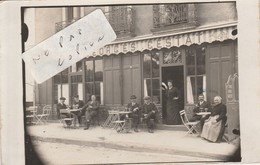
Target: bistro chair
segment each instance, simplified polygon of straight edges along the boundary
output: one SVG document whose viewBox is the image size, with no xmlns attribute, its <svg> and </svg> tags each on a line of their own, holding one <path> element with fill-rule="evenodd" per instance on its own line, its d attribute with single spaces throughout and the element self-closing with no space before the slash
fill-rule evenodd
<svg viewBox="0 0 260 165">
<path fill-rule="evenodd" d="M 75 126 L 73 126 L 74 118 L 64 118 L 62 119 L 63 127 L 66 128 L 75 128 Z"/>
<path fill-rule="evenodd" d="M 36 120 L 37 118 L 36 124 L 42 123 L 43 124 L 47 123 L 47 119 L 48 120 L 52 107 L 51 109 L 51 105 L 46 105 L 43 107 L 42 114 L 37 114 L 36 116 Z"/>
<path fill-rule="evenodd" d="M 25 111 L 26 115 L 26 124 L 30 125 L 31 124 L 35 124 L 35 120 L 37 111 L 37 107 L 35 106 L 31 106 L 27 108 L 26 109 L 26 113 Z"/>
<path fill-rule="evenodd" d="M 187 134 L 192 134 L 199 133 L 199 132 L 196 128 L 196 127 L 200 122 L 201 121 L 190 122 L 187 117 L 185 110 L 182 110 L 178 113 L 180 113 L 180 115 L 183 125 L 188 129 Z"/>
<path fill-rule="evenodd" d="M 66 128 L 74 128 L 76 127 L 75 122 L 77 121 L 74 121 L 74 117 L 73 116 L 68 109 L 60 109 L 60 123 L 62 123 L 63 127 Z M 66 115 L 67 114 L 69 115 Z"/>
</svg>

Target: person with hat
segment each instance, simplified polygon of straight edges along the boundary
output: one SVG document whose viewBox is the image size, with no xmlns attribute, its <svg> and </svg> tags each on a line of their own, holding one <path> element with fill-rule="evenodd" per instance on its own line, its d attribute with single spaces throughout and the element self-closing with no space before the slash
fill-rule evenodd
<svg viewBox="0 0 260 165">
<path fill-rule="evenodd" d="M 60 103 L 57 104 L 57 115 L 58 119 L 61 119 L 61 115 L 63 119 L 64 118 L 71 118 L 71 117 L 70 113 L 68 113 L 60 112 L 62 108 L 64 110 L 68 108 L 68 107 L 65 103 L 66 98 L 64 97 L 60 97 Z M 68 126 L 70 126 L 72 124 L 71 121 L 67 120 L 65 121 Z"/>
<path fill-rule="evenodd" d="M 127 108 L 128 111 L 131 112 L 128 117 L 133 119 L 133 127 L 135 132 L 138 132 L 138 127 L 140 116 L 140 109 L 139 105 L 136 101 L 137 97 L 134 95 L 133 94 L 130 98 L 130 101 L 132 102 L 128 103 Z"/>
<path fill-rule="evenodd" d="M 142 116 L 143 118 L 146 122 L 148 130 L 149 133 L 153 133 L 154 131 L 156 116 L 156 115 L 158 111 L 158 110 L 154 103 L 152 102 L 151 101 L 149 96 L 145 96 L 147 97 L 144 97 L 144 102 L 145 102 L 142 107 Z"/>
<path fill-rule="evenodd" d="M 166 105 L 166 124 L 171 125 L 177 125 L 181 123 L 181 119 L 179 114 L 180 108 L 180 101 L 179 103 L 180 98 L 180 94 L 179 90 L 175 87 L 172 80 L 168 80 L 167 83 L 168 87 L 166 91 L 167 102 Z"/>
<path fill-rule="evenodd" d="M 93 119 L 95 117 L 98 115 L 98 112 L 100 104 L 96 99 L 96 96 L 95 95 L 91 95 L 91 100 L 83 107 L 87 107 L 85 113 L 86 123 L 85 121 L 85 126 L 84 130 L 85 130 L 89 129 L 90 123 Z"/>
<path fill-rule="evenodd" d="M 196 121 L 200 121 L 201 129 L 202 130 L 205 120 L 209 118 L 210 115 L 209 114 L 204 116 L 198 115 L 197 114 L 197 113 L 202 112 L 210 112 L 212 111 L 211 108 L 210 104 L 206 101 L 204 100 L 204 96 L 203 94 L 199 94 L 198 98 L 198 102 L 195 106 L 193 110 L 193 115 L 191 119 L 189 121 L 193 122 Z"/>
<path fill-rule="evenodd" d="M 63 109 L 67 109 L 67 105 L 65 103 L 66 98 L 64 97 L 60 97 L 60 101 L 57 105 L 57 117 L 59 120 L 61 116 L 60 115 L 60 110 Z"/>
<path fill-rule="evenodd" d="M 71 114 L 73 115 L 74 119 L 74 127 L 76 124 L 76 120 L 77 118 L 79 123 L 81 126 L 81 117 L 85 115 L 86 107 L 85 105 L 84 107 L 85 103 L 81 100 L 79 100 L 79 96 L 77 95 L 74 96 L 73 104 L 71 108 L 72 110 L 72 108 L 77 109 L 79 109 L 79 111 L 72 112 Z"/>
</svg>

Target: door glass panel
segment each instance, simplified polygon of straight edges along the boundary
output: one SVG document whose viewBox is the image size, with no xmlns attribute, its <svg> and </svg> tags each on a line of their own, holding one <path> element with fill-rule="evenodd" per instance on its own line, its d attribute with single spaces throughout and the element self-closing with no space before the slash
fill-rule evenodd
<svg viewBox="0 0 260 165">
<path fill-rule="evenodd" d="M 152 55 L 152 60 L 151 58 L 152 62 L 152 77 L 154 78 L 155 77 L 159 77 L 159 63 L 160 65 L 159 60 L 159 52 L 154 53 Z"/>
<path fill-rule="evenodd" d="M 144 78 L 150 78 L 151 74 L 150 76 L 150 72 L 151 68 L 150 69 L 151 63 L 151 54 L 147 53 L 148 54 L 144 54 L 143 70 L 143 74 Z"/>
<path fill-rule="evenodd" d="M 93 75 L 94 77 L 93 72 L 94 74 L 93 68 L 94 70 L 93 61 L 85 61 L 86 68 L 85 81 L 88 82 L 92 82 L 94 80 Z"/>
</svg>

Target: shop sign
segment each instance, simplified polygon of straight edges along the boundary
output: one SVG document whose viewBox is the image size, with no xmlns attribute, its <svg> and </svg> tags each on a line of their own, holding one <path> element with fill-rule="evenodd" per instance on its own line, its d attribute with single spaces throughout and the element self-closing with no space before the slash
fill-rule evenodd
<svg viewBox="0 0 260 165">
<path fill-rule="evenodd" d="M 193 44 L 197 44 L 199 45 L 206 42 L 210 43 L 214 41 L 223 41 L 229 39 L 236 39 L 236 37 L 231 34 L 235 27 L 229 27 L 227 28 L 215 29 L 211 30 L 201 31 L 184 34 L 172 35 L 161 37 L 147 39 L 135 41 L 131 41 L 122 43 L 111 44 L 99 49 L 95 52 L 93 52 L 92 56 L 99 56 L 106 55 L 123 53 L 140 51 L 141 52 L 145 50 L 150 50 L 155 49 L 159 50 L 163 48 L 179 47 L 183 45 L 189 46 Z"/>
</svg>

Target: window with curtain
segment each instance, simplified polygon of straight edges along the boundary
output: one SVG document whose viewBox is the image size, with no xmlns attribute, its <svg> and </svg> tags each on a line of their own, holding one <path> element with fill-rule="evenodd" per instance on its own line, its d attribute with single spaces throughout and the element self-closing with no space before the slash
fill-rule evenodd
<svg viewBox="0 0 260 165">
<path fill-rule="evenodd" d="M 144 86 L 144 96 L 150 96 L 152 100 L 155 104 L 160 104 L 160 86 L 159 67 L 159 54 L 160 53 L 156 52 L 149 53 L 151 52 L 143 54 L 143 68 Z"/>
<path fill-rule="evenodd" d="M 86 103 L 89 99 L 90 100 L 91 95 L 95 95 L 98 101 L 102 104 L 103 104 L 103 63 L 102 59 L 98 59 L 98 60 L 85 61 L 85 82 L 85 89 Z"/>
<path fill-rule="evenodd" d="M 203 47 L 201 47 L 199 48 L 189 49 L 185 50 L 186 57 L 187 77 L 187 103 L 189 103 L 193 104 L 197 102 L 198 95 L 203 94 L 205 97 L 206 100 L 206 77 L 205 58 L 205 52 Z"/>
</svg>

